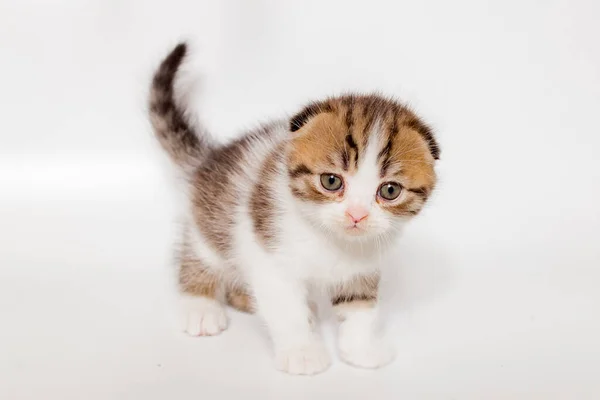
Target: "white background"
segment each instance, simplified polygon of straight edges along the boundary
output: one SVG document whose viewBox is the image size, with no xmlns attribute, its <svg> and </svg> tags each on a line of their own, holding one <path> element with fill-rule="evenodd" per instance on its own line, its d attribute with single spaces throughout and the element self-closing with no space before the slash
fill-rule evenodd
<svg viewBox="0 0 600 400">
<path fill-rule="evenodd" d="M 600 184 L 600 48 L 600 3 L 592 0 L 430 1 L 296 1 L 0 0 L 0 399 L 218 399 L 222 398 L 325 399 L 600 399 Z M 175 232 L 176 201 L 167 163 L 151 135 L 145 113 L 147 86 L 158 61 L 181 37 L 190 39 L 196 49 L 197 73 L 203 72 L 201 113 L 216 136 L 224 139 L 267 119 L 293 112 L 306 100 L 347 90 L 379 90 L 405 99 L 436 128 L 442 149 L 440 189 L 425 212 L 411 225 L 397 252 L 397 275 L 386 282 L 389 330 L 400 355 L 393 365 L 377 371 L 356 370 L 338 361 L 325 374 L 310 378 L 284 376 L 272 369 L 268 339 L 256 318 L 231 312 L 231 328 L 218 338 L 187 338 L 177 329 L 172 282 L 171 245 Z"/>
</svg>

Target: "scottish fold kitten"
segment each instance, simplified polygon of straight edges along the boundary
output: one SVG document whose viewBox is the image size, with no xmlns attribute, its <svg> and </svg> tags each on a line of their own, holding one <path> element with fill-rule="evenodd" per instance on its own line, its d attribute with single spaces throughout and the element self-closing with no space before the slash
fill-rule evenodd
<svg viewBox="0 0 600 400">
<path fill-rule="evenodd" d="M 376 95 L 344 95 L 310 103 L 290 119 L 274 122 L 224 145 L 214 144 L 201 130 L 195 130 L 185 117 L 185 108 L 174 92 L 174 82 L 187 50 L 186 44 L 179 44 L 160 65 L 152 81 L 150 100 L 150 117 L 155 134 L 163 148 L 186 176 L 189 221 L 183 230 L 179 269 L 179 284 L 187 314 L 186 331 L 193 336 L 217 335 L 227 327 L 226 303 L 244 311 L 255 311 L 265 322 L 273 343 L 276 368 L 294 374 L 316 374 L 330 366 L 330 357 L 317 330 L 312 296 L 317 290 L 328 294 L 339 322 L 338 348 L 341 359 L 357 367 L 376 368 L 393 360 L 393 353 L 376 332 L 378 313 L 377 298 L 382 256 L 396 239 L 404 224 L 420 212 L 436 184 L 434 165 L 440 151 L 430 129 L 411 111 L 395 101 Z"/>
</svg>

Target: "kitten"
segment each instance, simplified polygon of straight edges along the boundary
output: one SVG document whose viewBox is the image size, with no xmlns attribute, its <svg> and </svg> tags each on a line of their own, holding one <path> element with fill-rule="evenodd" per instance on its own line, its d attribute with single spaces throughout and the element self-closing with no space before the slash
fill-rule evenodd
<svg viewBox="0 0 600 400">
<path fill-rule="evenodd" d="M 179 283 L 187 311 L 186 331 L 191 335 L 216 335 L 228 326 L 224 303 L 245 311 L 256 311 L 266 324 L 273 343 L 276 367 L 291 374 L 314 374 L 325 370 L 331 362 L 315 324 L 315 307 L 310 299 L 316 290 L 323 290 L 330 298 L 339 323 L 338 336 L 339 355 L 345 362 L 359 367 L 374 368 L 389 363 L 395 355 L 376 332 L 378 288 L 382 255 L 399 234 L 404 224 L 420 212 L 437 181 L 433 163 L 439 158 L 439 148 L 430 130 L 414 113 L 394 101 L 375 95 L 347 95 L 311 103 L 289 120 L 275 122 L 225 145 L 213 144 L 204 133 L 195 131 L 187 120 L 174 92 L 174 80 L 186 53 L 186 44 L 179 44 L 161 64 L 153 79 L 150 98 L 150 118 L 157 138 L 164 149 L 186 175 L 189 193 L 189 221 L 184 230 L 179 273 Z"/>
</svg>

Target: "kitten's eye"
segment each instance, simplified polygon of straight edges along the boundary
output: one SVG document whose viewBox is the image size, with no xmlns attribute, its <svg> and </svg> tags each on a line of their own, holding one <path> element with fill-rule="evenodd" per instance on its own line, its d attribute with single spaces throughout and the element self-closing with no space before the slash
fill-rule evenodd
<svg viewBox="0 0 600 400">
<path fill-rule="evenodd" d="M 320 178 L 321 183 L 324 188 L 329 191 L 338 191 L 342 186 L 343 181 L 340 177 L 334 174 L 322 174 Z"/>
<path fill-rule="evenodd" d="M 393 182 L 390 182 L 382 184 L 379 190 L 379 194 L 383 199 L 388 200 L 395 200 L 400 195 L 402 188 L 400 184 Z"/>
</svg>

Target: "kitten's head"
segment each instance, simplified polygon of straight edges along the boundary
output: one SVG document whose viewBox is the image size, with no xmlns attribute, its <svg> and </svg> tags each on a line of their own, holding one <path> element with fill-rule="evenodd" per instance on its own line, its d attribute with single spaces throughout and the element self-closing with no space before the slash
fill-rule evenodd
<svg viewBox="0 0 600 400">
<path fill-rule="evenodd" d="M 409 109 L 393 101 L 377 96 L 352 96 L 339 97 L 311 104 L 291 119 L 290 126 L 292 136 L 287 153 L 287 161 L 291 193 L 297 201 L 303 216 L 314 225 L 348 240 L 375 237 L 392 233 L 398 230 L 401 224 L 419 213 L 436 184 L 434 163 L 439 157 L 439 148 L 429 128 Z"/>
</svg>

